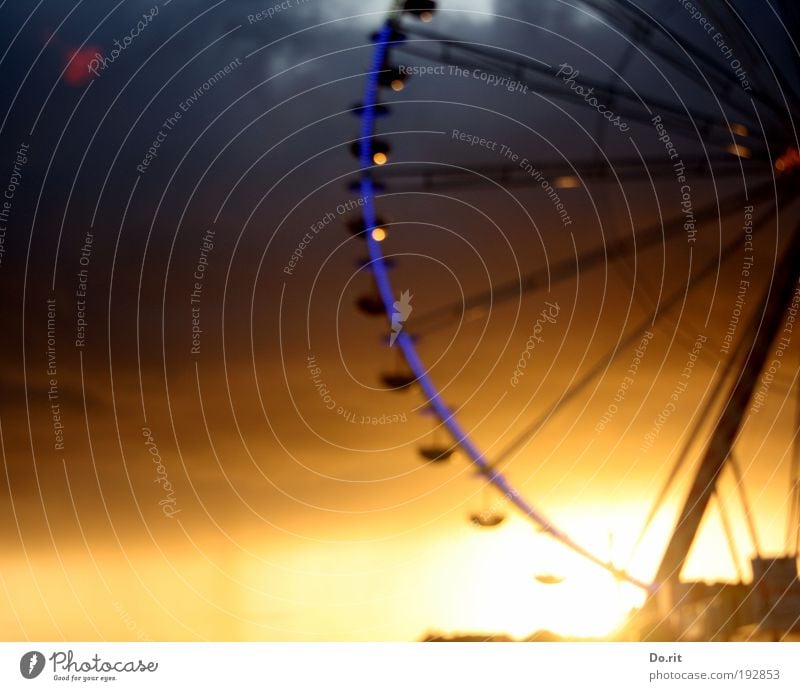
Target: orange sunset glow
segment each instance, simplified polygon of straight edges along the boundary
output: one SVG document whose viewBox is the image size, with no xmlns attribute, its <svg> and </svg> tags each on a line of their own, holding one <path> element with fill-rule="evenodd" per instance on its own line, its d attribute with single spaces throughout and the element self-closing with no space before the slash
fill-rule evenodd
<svg viewBox="0 0 800 691">
<path fill-rule="evenodd" d="M 800 584 L 796 571 L 800 525 L 799 330 L 800 174 L 795 116 L 800 110 L 800 59 L 790 38 L 800 27 L 796 11 L 737 2 L 726 8 L 615 1 L 422 0 L 201 4 L 134 1 L 111 10 L 101 3 L 0 7 L 6 105 L 0 154 L 0 354 L 0 637 L 6 641 L 800 641 Z"/>
</svg>

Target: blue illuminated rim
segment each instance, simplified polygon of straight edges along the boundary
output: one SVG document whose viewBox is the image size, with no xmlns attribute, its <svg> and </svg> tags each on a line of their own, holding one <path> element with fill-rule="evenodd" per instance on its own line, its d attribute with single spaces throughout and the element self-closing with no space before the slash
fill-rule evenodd
<svg viewBox="0 0 800 691">
<path fill-rule="evenodd" d="M 544 514 L 528 503 L 500 472 L 492 467 L 483 454 L 460 425 L 454 414 L 442 400 L 440 392 L 429 376 L 408 332 L 404 330 L 399 333 L 395 341 L 436 416 L 448 430 L 459 447 L 479 469 L 489 483 L 543 531 L 573 551 L 611 573 L 617 578 L 651 592 L 657 587 L 639 580 L 600 558 L 579 544 L 555 526 Z M 375 208 L 375 190 L 370 170 L 373 166 L 371 144 L 374 135 L 379 75 L 384 64 L 388 48 L 395 33 L 395 22 L 389 18 L 374 39 L 374 51 L 364 90 L 363 103 L 360 110 L 361 128 L 359 147 L 359 160 L 361 168 L 360 189 L 363 200 L 363 217 L 370 260 L 369 266 L 379 291 L 387 318 L 390 323 L 395 298 L 387 267 L 378 241 L 372 237 L 372 230 L 378 226 Z"/>
</svg>

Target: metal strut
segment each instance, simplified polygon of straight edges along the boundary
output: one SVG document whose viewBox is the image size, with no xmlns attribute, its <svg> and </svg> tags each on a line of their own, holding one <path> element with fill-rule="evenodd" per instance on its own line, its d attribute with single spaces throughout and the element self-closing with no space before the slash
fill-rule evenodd
<svg viewBox="0 0 800 691">
<path fill-rule="evenodd" d="M 677 580 L 698 530 L 719 476 L 731 452 L 746 415 L 746 410 L 775 338 L 800 276 L 800 264 L 796 261 L 800 248 L 800 226 L 794 232 L 775 270 L 773 283 L 768 287 L 763 300 L 765 307 L 763 313 L 756 313 L 750 320 L 744 340 L 753 343 L 743 363 L 742 369 L 729 390 L 724 408 L 715 427 L 657 572 L 656 581 L 660 583 Z"/>
</svg>

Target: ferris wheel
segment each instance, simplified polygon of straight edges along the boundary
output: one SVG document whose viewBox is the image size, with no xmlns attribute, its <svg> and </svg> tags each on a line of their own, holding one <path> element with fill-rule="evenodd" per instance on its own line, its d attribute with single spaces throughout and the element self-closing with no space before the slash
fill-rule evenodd
<svg viewBox="0 0 800 691">
<path fill-rule="evenodd" d="M 360 164 L 356 189 L 365 202 L 347 228 L 366 248 L 366 291 L 355 298 L 358 311 L 384 321 L 388 346 L 397 356 L 396 366 L 379 377 L 390 393 L 415 392 L 422 397 L 422 409 L 436 420 L 433 440 L 417 449 L 424 463 L 450 463 L 456 450 L 475 466 L 479 480 L 501 499 L 469 515 L 479 529 L 501 525 L 506 503 L 566 548 L 647 593 L 642 637 L 727 637 L 748 624 L 785 635 L 800 631 L 800 587 L 796 567 L 800 514 L 800 441 L 791 450 L 784 555 L 765 557 L 743 479 L 742 432 L 779 388 L 787 401 L 798 388 L 796 370 L 790 366 L 791 340 L 800 294 L 800 229 L 780 230 L 785 218 L 793 221 L 800 177 L 800 147 L 793 117 L 800 106 L 800 61 L 790 38 L 800 27 L 800 13 L 790 1 L 770 5 L 771 19 L 785 27 L 784 46 L 761 43 L 735 5 L 698 1 L 661 15 L 639 3 L 622 0 L 586 0 L 562 6 L 599 26 L 620 45 L 605 77 L 586 76 L 570 65 L 549 65 L 531 53 L 449 35 L 434 27 L 443 8 L 431 0 L 396 0 L 372 37 L 373 49 L 360 104 L 354 109 L 361 126 L 351 150 Z M 555 417 L 590 394 L 615 361 L 641 347 L 660 328 L 691 354 L 687 367 L 703 360 L 715 373 L 639 533 L 638 547 L 680 475 L 692 479 L 653 580 L 640 578 L 582 544 L 513 485 L 504 470 Z M 420 345 L 443 329 L 480 319 L 509 302 L 531 312 L 530 296 L 550 292 L 559 284 L 596 270 L 630 272 L 644 253 L 678 244 L 689 247 L 689 268 L 675 291 L 644 275 L 637 299 L 646 312 L 641 318 L 627 320 L 608 348 L 589 359 L 502 448 L 485 453 L 446 399 L 421 354 Z M 626 182 L 644 180 L 656 191 L 661 184 L 678 192 L 676 210 L 641 223 L 628 212 L 629 237 L 606 238 L 594 247 L 582 248 L 535 270 L 492 279 L 490 286 L 410 317 L 412 296 L 392 284 L 393 258 L 385 256 L 391 228 L 381 213 L 382 192 L 399 186 L 430 193 L 457 188 L 535 189 L 563 223 L 567 191 L 607 183 L 622 191 Z M 517 152 L 494 163 L 468 161 L 393 161 L 404 140 L 391 140 L 393 108 L 408 95 L 416 74 L 440 64 L 511 92 L 524 90 L 565 108 L 564 138 L 579 128 L 595 146 L 573 156 L 522 159 Z M 711 501 L 715 500 L 737 566 L 736 538 L 718 487 L 723 472 L 733 477 L 753 552 L 753 581 L 729 590 L 684 583 L 678 579 Z M 733 265 L 746 272 L 748 295 L 735 302 L 719 354 L 710 351 L 686 312 L 687 297 L 710 283 L 716 288 L 722 267 Z M 610 128 L 628 133 L 621 125 L 645 128 L 659 147 L 644 154 L 631 134 L 628 153 L 608 143 Z M 745 259 L 756 238 L 774 243 L 774 265 L 759 274 Z M 635 58 L 663 76 L 668 87 L 645 83 L 630 71 Z M 719 241 L 710 257 L 693 251 L 702 228 L 715 228 Z M 533 34 L 543 31 L 532 9 L 530 21 L 498 15 L 497 20 Z M 711 198 L 700 202 L 690 183 L 700 177 L 711 181 Z M 522 357 L 511 382 L 524 386 L 529 359 Z M 715 612 L 712 630 L 698 631 L 699 613 Z M 683 34 L 684 24 L 712 39 L 704 44 Z M 577 108 L 594 124 L 589 128 L 569 117 Z M 615 224 L 607 208 L 595 208 L 600 223 Z M 744 237 L 727 231 L 731 224 L 740 228 L 744 208 Z M 541 574 L 541 583 L 559 583 L 558 575 Z M 682 96 L 705 93 L 702 106 Z M 542 312 L 541 327 L 558 315 L 551 313 Z M 414 71 L 401 59 L 428 66 Z M 613 417 L 619 407 L 611 404 L 604 415 Z M 682 83 L 684 91 L 671 87 L 670 78 Z M 686 388 L 673 391 L 675 402 Z"/>
</svg>

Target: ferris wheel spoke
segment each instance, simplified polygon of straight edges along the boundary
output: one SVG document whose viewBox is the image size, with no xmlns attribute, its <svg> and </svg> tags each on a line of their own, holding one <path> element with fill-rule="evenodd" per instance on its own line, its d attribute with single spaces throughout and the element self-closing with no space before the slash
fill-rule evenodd
<svg viewBox="0 0 800 691">
<path fill-rule="evenodd" d="M 768 73 L 763 72 L 764 65 L 760 64 L 764 59 L 753 50 L 752 38 L 748 37 L 742 26 L 740 17 L 728 0 L 723 1 L 715 6 L 703 0 L 697 0 L 697 7 L 728 37 L 737 40 L 736 49 L 742 51 L 748 57 L 752 71 L 758 71 L 760 77 L 771 77 Z"/>
<path fill-rule="evenodd" d="M 443 327 L 472 310 L 496 305 L 510 299 L 518 298 L 521 294 L 546 289 L 575 275 L 576 270 L 588 270 L 676 237 L 682 233 L 685 216 L 679 215 L 664 223 L 656 223 L 636 233 L 635 242 L 631 242 L 630 238 L 621 238 L 595 248 L 578 256 L 555 262 L 548 271 L 538 269 L 524 276 L 521 280 L 505 282 L 468 298 L 464 302 L 452 303 L 425 313 L 416 320 L 417 334 L 429 333 Z M 722 200 L 718 200 L 694 212 L 697 225 L 719 218 L 723 218 L 735 213 L 742 198 L 741 192 L 737 192 Z M 774 194 L 773 181 L 768 181 L 756 188 L 748 197 L 754 205 Z"/>
<path fill-rule="evenodd" d="M 743 50 L 749 61 L 748 67 L 752 74 L 759 80 L 773 80 L 778 83 L 784 97 L 791 97 L 793 90 L 781 70 L 773 70 L 772 65 L 779 64 L 772 59 L 768 45 L 756 44 L 760 54 L 756 50 L 753 43 L 753 37 L 747 34 L 742 18 L 729 1 L 719 3 L 720 7 L 718 8 L 705 0 L 696 0 L 699 7 L 730 36 L 738 38 L 737 49 Z"/>
<path fill-rule="evenodd" d="M 690 276 L 687 284 L 679 288 L 657 307 L 655 311 L 639 322 L 623 338 L 622 334 L 617 342 L 574 384 L 555 401 L 532 423 L 513 440 L 496 456 L 495 465 L 499 465 L 521 450 L 541 429 L 550 419 L 598 376 L 621 354 L 624 349 L 633 344 L 640 338 L 643 331 L 651 326 L 655 320 L 661 319 L 674 307 L 707 278 L 719 269 L 721 263 L 733 256 L 740 249 L 741 243 L 737 238 L 725 246 L 720 254 L 708 262 L 695 274 Z M 757 228 L 754 223 L 753 232 L 754 236 L 763 229 L 763 225 Z"/>
<path fill-rule="evenodd" d="M 628 564 L 632 560 L 641 545 L 655 518 L 663 506 L 672 488 L 675 481 L 688 460 L 692 448 L 701 434 L 704 427 L 721 400 L 724 386 L 737 368 L 741 367 L 746 343 L 741 339 L 735 346 L 730 358 L 726 362 L 718 378 L 718 383 L 705 403 L 687 436 L 676 459 L 672 464 L 669 472 L 648 512 L 631 549 Z"/>
<path fill-rule="evenodd" d="M 731 101 L 730 97 L 744 91 L 737 90 L 738 84 L 729 67 L 720 63 L 714 56 L 673 32 L 659 22 L 655 21 L 641 9 L 632 5 L 625 0 L 618 0 L 613 4 L 617 11 L 609 5 L 592 0 L 581 0 L 584 4 L 601 13 L 623 30 L 632 26 L 644 37 L 651 31 L 656 31 L 672 45 L 677 46 L 697 64 L 693 69 L 668 49 L 651 42 L 647 44 L 647 49 L 677 69 L 687 77 L 704 88 L 708 88 L 709 84 L 706 80 L 712 80 L 715 91 L 723 97 L 728 105 L 747 117 L 752 117 L 748 102 Z M 783 106 L 770 95 L 751 86 L 751 91 L 747 93 L 757 102 L 768 108 L 773 119 L 779 123 L 780 114 L 784 112 Z M 634 23 L 626 28 L 625 21 Z"/>
<path fill-rule="evenodd" d="M 658 513 L 663 505 L 682 469 L 687 463 L 692 449 L 714 411 L 720 404 L 725 384 L 730 380 L 734 372 L 741 369 L 743 365 L 747 343 L 745 339 L 740 339 L 735 345 L 730 357 L 726 362 L 718 378 L 718 383 L 705 403 L 700 413 L 688 434 L 685 441 L 644 521 L 630 552 L 629 564 L 645 537 Z M 775 216 L 775 209 L 771 208 L 753 223 L 754 232 L 763 227 Z M 760 544 L 752 520 L 750 520 L 749 531 L 757 553 L 760 553 Z M 750 510 L 743 487 L 739 490 L 746 515 Z M 738 476 L 740 470 L 732 463 L 732 468 Z M 737 485 L 741 487 L 741 478 L 737 476 Z"/>
<path fill-rule="evenodd" d="M 571 89 L 565 89 L 562 78 L 556 76 L 552 69 L 533 59 L 493 47 L 477 46 L 472 43 L 417 29 L 408 34 L 415 35 L 420 34 L 420 38 L 399 44 L 393 49 L 419 58 L 472 70 L 490 70 L 507 77 L 520 80 L 532 75 L 538 80 L 527 85 L 536 93 L 550 95 L 564 101 L 582 106 L 586 105 L 585 100 Z M 617 114 L 625 119 L 642 124 L 651 125 L 654 112 L 669 118 L 670 127 L 696 137 L 702 133 L 704 142 L 724 145 L 732 142 L 727 119 L 687 107 L 679 107 L 667 100 L 631 92 L 627 89 L 619 90 L 611 89 L 604 83 L 596 79 L 581 76 L 581 84 L 606 102 L 614 101 Z M 743 117 L 752 118 L 751 109 L 737 108 Z M 755 122 L 748 120 L 749 129 L 755 129 Z"/>
<path fill-rule="evenodd" d="M 505 186 L 533 186 L 531 175 L 519 165 L 507 164 L 486 165 L 482 163 L 454 165 L 435 162 L 420 162 L 419 164 L 403 163 L 384 166 L 376 173 L 375 180 L 385 183 L 394 180 L 411 180 L 422 185 L 424 189 L 448 189 L 470 186 L 487 185 L 486 177 Z M 553 188 L 578 187 L 584 181 L 609 181 L 641 179 L 643 168 L 652 179 L 675 177 L 674 163 L 661 157 L 650 160 L 632 157 L 610 161 L 599 159 L 536 162 L 536 167 L 544 176 L 553 181 Z M 770 167 L 764 167 L 764 161 L 752 158 L 740 159 L 727 154 L 709 157 L 699 156 L 683 158 L 686 174 L 704 174 L 712 172 L 716 179 L 758 175 L 771 175 Z"/>
</svg>

